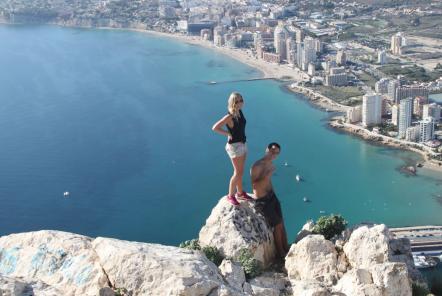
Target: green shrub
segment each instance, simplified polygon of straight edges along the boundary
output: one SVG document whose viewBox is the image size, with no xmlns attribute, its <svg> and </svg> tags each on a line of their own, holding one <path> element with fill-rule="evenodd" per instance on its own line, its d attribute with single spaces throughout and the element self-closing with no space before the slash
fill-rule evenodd
<svg viewBox="0 0 442 296">
<path fill-rule="evenodd" d="M 413 283 L 412 286 L 412 296 L 426 296 L 431 293 L 430 292 L 423 284 L 419 283 Z"/>
<path fill-rule="evenodd" d="M 329 216 L 321 216 L 316 222 L 312 232 L 315 234 L 320 234 L 322 235 L 328 240 L 332 239 L 335 235 L 339 235 L 346 228 L 347 222 L 341 215 L 336 215 L 332 214 Z"/>
<path fill-rule="evenodd" d="M 214 247 L 210 246 L 205 246 L 207 247 L 203 247 L 202 250 L 206 257 L 211 261 L 217 266 L 219 266 L 221 263 L 223 259 L 223 257 L 218 249 Z"/>
<path fill-rule="evenodd" d="M 114 292 L 115 292 L 115 296 L 129 296 L 133 294 L 131 293 L 125 288 L 116 288 Z"/>
<path fill-rule="evenodd" d="M 247 249 L 244 248 L 240 250 L 238 258 L 239 263 L 240 263 L 244 270 L 245 274 L 248 279 L 253 278 L 261 274 L 262 272 L 262 267 L 260 262 L 254 258 L 252 253 Z"/>
<path fill-rule="evenodd" d="M 201 250 L 198 239 L 191 239 L 193 240 L 188 240 L 184 242 L 180 243 L 179 247 L 193 250 Z"/>
</svg>

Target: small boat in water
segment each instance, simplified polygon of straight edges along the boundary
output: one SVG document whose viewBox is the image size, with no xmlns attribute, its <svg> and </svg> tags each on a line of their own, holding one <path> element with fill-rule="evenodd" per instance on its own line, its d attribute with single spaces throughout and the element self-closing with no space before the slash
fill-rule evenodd
<svg viewBox="0 0 442 296">
<path fill-rule="evenodd" d="M 285 167 L 288 167 L 289 165 L 287 161 L 285 161 L 284 164 Z"/>
<path fill-rule="evenodd" d="M 63 193 L 64 198 L 65 197 L 67 197 L 71 194 L 67 191 Z"/>
<path fill-rule="evenodd" d="M 297 174 L 295 178 L 297 182 L 300 182 L 301 180 L 301 178 L 299 174 Z"/>
<path fill-rule="evenodd" d="M 309 199 L 306 197 L 304 197 L 303 200 L 305 202 L 309 202 Z"/>
<path fill-rule="evenodd" d="M 209 81 L 210 86 L 211 85 L 216 84 L 218 83 L 215 81 Z"/>
</svg>

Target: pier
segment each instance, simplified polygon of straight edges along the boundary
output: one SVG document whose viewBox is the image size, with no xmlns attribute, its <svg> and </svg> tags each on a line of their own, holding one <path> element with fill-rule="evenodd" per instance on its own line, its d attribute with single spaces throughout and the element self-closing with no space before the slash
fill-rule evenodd
<svg viewBox="0 0 442 296">
<path fill-rule="evenodd" d="M 234 80 L 216 81 L 208 81 L 207 84 L 212 84 L 210 85 L 219 84 L 234 83 L 243 82 L 247 82 L 265 80 L 277 80 L 277 78 L 269 77 L 263 77 L 261 78 L 256 78 L 242 79 Z"/>
<path fill-rule="evenodd" d="M 407 238 L 410 240 L 412 253 L 415 255 L 424 255 L 442 258 L 442 226 L 411 226 L 413 227 L 390 228 L 390 230 L 396 238 Z"/>
</svg>

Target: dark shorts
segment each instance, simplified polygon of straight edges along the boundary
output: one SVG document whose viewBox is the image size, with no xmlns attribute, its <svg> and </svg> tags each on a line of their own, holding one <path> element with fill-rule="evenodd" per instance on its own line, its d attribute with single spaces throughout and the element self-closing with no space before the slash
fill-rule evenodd
<svg viewBox="0 0 442 296">
<path fill-rule="evenodd" d="M 280 203 L 272 189 L 265 197 L 259 198 L 255 201 L 255 207 L 265 218 L 267 222 L 272 228 L 279 224 L 283 222 L 283 217 Z"/>
</svg>

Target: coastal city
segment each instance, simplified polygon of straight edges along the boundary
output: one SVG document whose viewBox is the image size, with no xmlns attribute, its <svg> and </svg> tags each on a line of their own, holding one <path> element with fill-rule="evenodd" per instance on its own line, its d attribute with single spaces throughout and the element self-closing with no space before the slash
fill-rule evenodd
<svg viewBox="0 0 442 296">
<path fill-rule="evenodd" d="M 301 106 L 305 101 L 321 111 L 306 107 L 317 113 L 326 114 L 327 126 L 338 133 L 347 133 L 376 145 L 397 148 L 392 150 L 416 155 L 405 150 L 416 152 L 419 158 L 417 162 L 403 162 L 397 169 L 403 178 L 418 179 L 419 168 L 427 168 L 438 177 L 442 172 L 442 0 L 427 1 L 409 0 L 314 0 L 310 1 L 292 0 L 100 0 L 0 0 L 0 25 L 43 25 L 79 28 L 90 28 L 108 30 L 129 30 L 173 39 L 213 50 L 255 69 L 249 79 L 226 81 L 209 78 L 199 84 L 211 90 L 228 82 L 263 80 L 277 80 L 290 94 L 301 94 Z M 442 266 L 442 226 L 419 225 L 416 218 L 414 226 L 392 227 L 391 231 L 398 249 L 406 249 L 414 267 L 424 270 Z M 184 163 L 167 159 L 162 165 L 172 171 Z M 442 195 L 439 191 L 430 193 L 438 206 L 442 204 Z M 396 186 L 397 179 L 383 177 L 385 187 Z M 305 186 L 303 178 L 297 173 L 292 185 Z M 75 193 L 63 190 L 63 198 L 68 201 L 75 199 Z M 360 206 L 375 209 L 371 199 L 366 198 Z M 420 203 L 400 202 L 405 208 L 410 209 Z M 293 168 L 292 164 L 285 160 L 281 167 L 287 171 Z M 301 204 L 307 208 L 311 200 L 304 196 Z M 387 201 L 378 204 L 378 208 L 387 211 Z M 332 250 L 339 249 L 338 240 Z"/>
<path fill-rule="evenodd" d="M 328 111 L 338 111 L 346 115 L 332 118 L 330 125 L 377 143 L 416 151 L 424 156 L 428 165 L 436 168 L 442 164 L 441 144 L 442 130 L 440 124 L 441 106 L 429 99 L 429 94 L 442 93 L 442 40 L 441 29 L 442 1 L 408 1 L 379 1 L 373 4 L 368 1 L 292 1 L 179 1 L 171 0 L 149 1 L 82 1 L 78 2 L 42 0 L 38 1 L 0 0 L 0 21 L 4 23 L 46 23 L 66 26 L 122 28 L 160 32 L 221 51 L 264 72 L 265 77 L 289 82 L 289 90 L 304 93 L 315 104 Z"/>
</svg>

